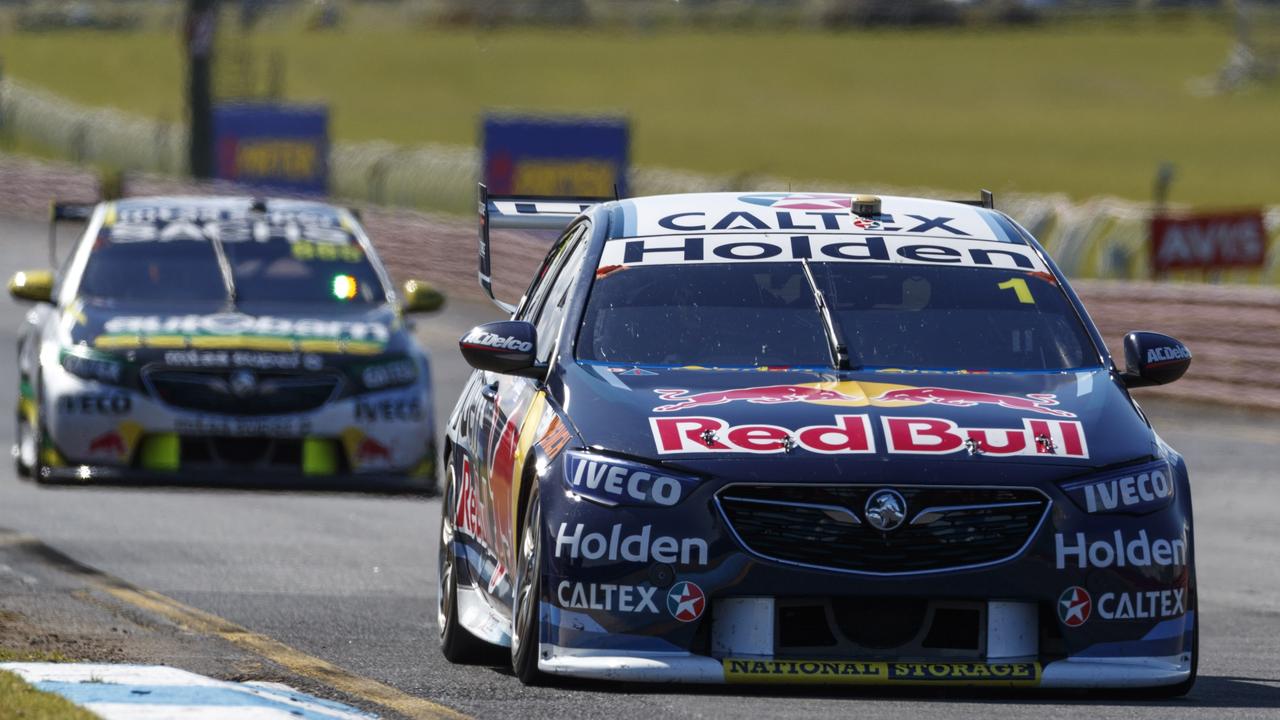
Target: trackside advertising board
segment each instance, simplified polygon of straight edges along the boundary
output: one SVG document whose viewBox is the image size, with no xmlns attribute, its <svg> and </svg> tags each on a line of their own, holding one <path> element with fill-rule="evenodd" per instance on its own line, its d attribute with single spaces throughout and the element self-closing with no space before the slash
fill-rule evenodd
<svg viewBox="0 0 1280 720">
<path fill-rule="evenodd" d="M 506 115 L 488 115 L 483 119 L 484 181 L 492 193 L 502 195 L 569 196 L 611 197 L 616 191 L 621 195 L 627 195 L 626 181 L 629 163 L 629 126 L 625 118 L 577 117 L 530 117 Z"/>
<path fill-rule="evenodd" d="M 1157 215 L 1151 220 L 1151 261 L 1154 272 L 1183 269 L 1211 270 L 1233 268 L 1260 268 L 1265 265 L 1268 241 L 1263 215 L 1259 209 L 1238 211 L 1189 213 Z"/>
<path fill-rule="evenodd" d="M 249 103 L 218 106 L 214 110 L 213 123 L 217 178 L 274 191 L 307 194 L 325 194 L 328 189 L 328 109 L 324 106 L 285 105 L 270 103 Z"/>
</svg>

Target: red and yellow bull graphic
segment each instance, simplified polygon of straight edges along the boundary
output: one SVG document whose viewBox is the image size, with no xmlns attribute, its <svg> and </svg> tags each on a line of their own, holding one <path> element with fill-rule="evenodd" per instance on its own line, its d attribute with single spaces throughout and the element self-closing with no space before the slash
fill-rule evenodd
<svg viewBox="0 0 1280 720">
<path fill-rule="evenodd" d="M 879 383 L 845 381 L 738 388 L 691 393 L 683 389 L 656 389 L 659 399 L 669 402 L 654 408 L 655 412 L 666 413 L 738 402 L 767 405 L 802 402 L 845 407 L 904 407 L 930 404 L 951 407 L 995 406 L 1020 411 L 1074 419 L 1075 414 L 1055 407 L 1059 404 L 1055 395 L 1044 393 L 1009 395 L 939 387 L 916 387 Z"/>
</svg>

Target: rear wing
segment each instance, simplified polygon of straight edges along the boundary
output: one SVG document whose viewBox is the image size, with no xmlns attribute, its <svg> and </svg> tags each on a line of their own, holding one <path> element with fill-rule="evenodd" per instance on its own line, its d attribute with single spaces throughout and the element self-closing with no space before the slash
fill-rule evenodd
<svg viewBox="0 0 1280 720">
<path fill-rule="evenodd" d="M 50 218 L 48 238 L 48 248 L 51 267 L 56 271 L 58 264 L 56 251 L 57 229 L 58 222 L 88 222 L 92 216 L 97 203 L 60 202 L 55 199 L 50 202 Z"/>
<path fill-rule="evenodd" d="M 491 300 L 506 312 L 513 312 L 515 307 L 496 298 L 492 289 L 490 229 L 538 229 L 559 231 L 565 228 L 579 215 L 592 206 L 616 199 L 612 197 L 567 197 L 496 195 L 490 194 L 484 184 L 480 182 L 478 190 L 479 232 L 479 262 L 478 277 L 480 285 Z"/>
</svg>

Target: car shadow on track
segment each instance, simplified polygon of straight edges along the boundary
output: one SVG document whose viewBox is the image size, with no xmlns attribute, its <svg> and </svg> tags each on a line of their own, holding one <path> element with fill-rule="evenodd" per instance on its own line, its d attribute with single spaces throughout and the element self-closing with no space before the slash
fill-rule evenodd
<svg viewBox="0 0 1280 720">
<path fill-rule="evenodd" d="M 1184 708 L 1280 709 L 1280 678 L 1253 678 L 1200 675 L 1190 694 L 1180 698 L 1152 698 L 1136 691 L 1118 690 L 1067 690 L 1014 688 L 902 687 L 872 687 L 799 685 L 788 687 L 772 685 L 680 685 L 664 684 L 617 683 L 565 678 L 557 679 L 549 688 L 561 691 L 568 690 L 612 694 L 631 694 L 764 697 L 785 699 L 928 700 L 942 702 L 1014 702 L 1031 705 L 1130 706 Z M 510 677 L 512 671 L 503 667 L 488 667 L 493 672 Z"/>
</svg>

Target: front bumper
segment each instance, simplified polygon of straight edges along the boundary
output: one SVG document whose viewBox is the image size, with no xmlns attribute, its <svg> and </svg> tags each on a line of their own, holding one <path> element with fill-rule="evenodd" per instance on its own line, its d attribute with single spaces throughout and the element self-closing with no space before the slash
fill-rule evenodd
<svg viewBox="0 0 1280 720">
<path fill-rule="evenodd" d="M 539 670 L 550 674 L 600 680 L 619 681 L 704 684 L 742 683 L 747 684 L 798 684 L 1017 687 L 1112 689 L 1171 686 L 1189 679 L 1191 671 L 1189 659 L 1182 657 L 1156 658 L 1129 658 L 1110 660 L 1067 658 L 1042 664 L 1036 659 L 1005 662 L 918 662 L 822 660 L 774 660 L 767 658 L 716 658 L 686 653 L 611 653 L 606 651 L 570 649 L 544 645 Z"/>
<path fill-rule="evenodd" d="M 1074 503 L 1056 483 L 1030 478 L 1024 468 L 1007 466 L 961 488 L 1031 489 L 1045 497 L 1043 513 L 1006 558 L 909 572 L 860 572 L 768 557 L 743 536 L 717 500 L 726 489 L 743 481 L 707 481 L 673 507 L 602 506 L 563 490 L 554 469 L 543 485 L 546 561 L 543 574 L 541 670 L 556 675 L 648 682 L 1018 686 L 1061 688 L 1150 688 L 1180 684 L 1191 676 L 1196 615 L 1189 488 L 1180 465 L 1176 493 L 1165 507 L 1143 514 L 1090 514 Z M 867 472 L 860 487 L 923 488 L 895 483 L 890 475 L 877 479 Z M 906 623 L 907 633 L 889 641 L 875 628 Z M 895 607 L 921 607 L 913 627 Z M 951 610 L 961 620 L 938 621 L 943 608 Z M 933 467 L 921 470 L 921 476 L 944 475 Z M 814 558 L 831 558 L 830 551 L 814 551 Z"/>
<path fill-rule="evenodd" d="M 435 489 L 436 460 L 430 386 L 425 382 L 400 388 L 342 398 L 306 412 L 267 416 L 234 416 L 190 411 L 158 401 L 147 394 L 84 380 L 47 367 L 39 418 L 43 430 L 42 473 L 46 479 L 83 482 L 95 479 L 141 482 L 189 482 L 202 485 L 252 484 L 262 480 L 310 486 Z"/>
</svg>

